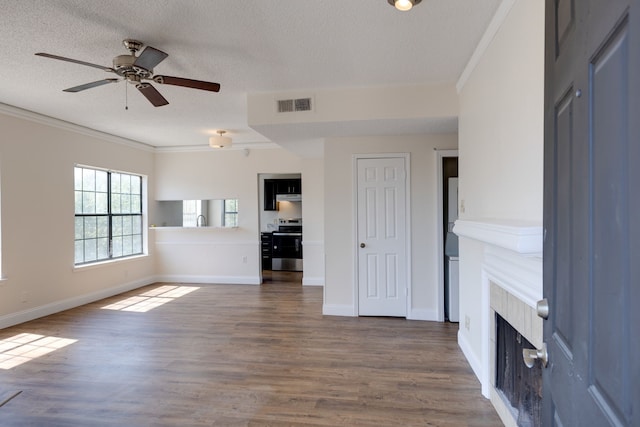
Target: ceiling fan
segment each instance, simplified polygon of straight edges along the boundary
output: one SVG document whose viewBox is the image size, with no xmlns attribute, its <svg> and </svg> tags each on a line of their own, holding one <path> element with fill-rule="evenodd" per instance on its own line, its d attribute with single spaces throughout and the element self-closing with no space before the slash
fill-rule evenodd
<svg viewBox="0 0 640 427">
<path fill-rule="evenodd" d="M 156 107 L 165 105 L 169 103 L 149 81 L 155 82 L 159 84 L 165 84 L 210 91 L 216 92 L 220 91 L 220 85 L 216 83 L 171 76 L 153 75 L 153 69 L 169 55 L 150 46 L 146 46 L 139 56 L 135 55 L 143 46 L 142 42 L 131 39 L 124 39 L 123 44 L 129 50 L 130 54 L 120 55 L 113 58 L 113 68 L 47 53 L 36 53 L 35 55 L 74 63 L 100 69 L 107 72 L 115 73 L 124 80 L 132 84 Z M 111 83 L 116 83 L 122 80 L 118 78 L 108 78 L 65 89 L 65 92 L 77 92 Z"/>
</svg>

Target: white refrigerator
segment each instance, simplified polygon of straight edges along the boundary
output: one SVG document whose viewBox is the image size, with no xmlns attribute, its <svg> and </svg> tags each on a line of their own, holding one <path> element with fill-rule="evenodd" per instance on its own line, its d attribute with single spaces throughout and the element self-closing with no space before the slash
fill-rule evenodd
<svg viewBox="0 0 640 427">
<path fill-rule="evenodd" d="M 447 297 L 445 311 L 448 315 L 449 322 L 459 322 L 459 269 L 458 246 L 458 238 L 452 231 L 454 224 L 458 217 L 458 177 L 448 178 L 448 230 L 445 243 L 445 254 L 447 258 L 447 266 L 448 270 L 447 281 L 445 284 L 445 289 Z"/>
</svg>

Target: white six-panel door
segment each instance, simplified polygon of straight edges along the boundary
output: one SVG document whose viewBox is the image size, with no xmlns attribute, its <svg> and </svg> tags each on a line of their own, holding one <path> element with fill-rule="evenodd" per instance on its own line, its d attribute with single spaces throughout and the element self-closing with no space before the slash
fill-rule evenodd
<svg viewBox="0 0 640 427">
<path fill-rule="evenodd" d="M 358 315 L 364 315 L 407 317 L 407 267 L 406 178 L 405 158 L 391 157 L 389 158 L 357 158 L 357 213 Z"/>
</svg>

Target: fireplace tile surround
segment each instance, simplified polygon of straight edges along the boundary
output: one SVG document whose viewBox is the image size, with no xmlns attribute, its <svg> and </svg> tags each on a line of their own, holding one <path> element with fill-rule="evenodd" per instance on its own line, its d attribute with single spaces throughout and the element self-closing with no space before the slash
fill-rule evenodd
<svg viewBox="0 0 640 427">
<path fill-rule="evenodd" d="M 484 395 L 489 398 L 506 426 L 516 426 L 516 416 L 511 407 L 495 387 L 496 345 L 496 335 L 495 314 L 498 313 L 529 341 L 538 348 L 542 346 L 543 338 L 543 320 L 537 316 L 535 306 L 537 301 L 542 298 L 542 239 L 543 233 L 541 224 L 523 221 L 485 219 L 481 220 L 457 220 L 453 231 L 462 238 L 472 239 L 483 243 L 482 266 L 482 331 L 483 339 L 482 364 L 480 378 Z M 464 253 L 461 253 L 461 267 L 464 262 Z"/>
</svg>

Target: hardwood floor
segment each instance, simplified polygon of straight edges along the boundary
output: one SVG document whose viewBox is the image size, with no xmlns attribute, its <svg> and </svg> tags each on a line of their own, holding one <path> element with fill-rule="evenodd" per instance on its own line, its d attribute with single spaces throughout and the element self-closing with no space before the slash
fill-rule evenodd
<svg viewBox="0 0 640 427">
<path fill-rule="evenodd" d="M 350 318 L 322 316 L 322 288 L 300 286 L 295 275 L 276 274 L 263 286 L 225 285 L 158 284 L 0 331 L 0 341 L 23 333 L 78 340 L 10 369 L 0 369 L 0 405 L 0 426 L 448 426 L 491 426 L 502 425 L 490 403 L 480 396 L 480 387 L 456 343 L 457 325 L 389 318 Z M 0 351 L 9 348 L 25 357 L 39 354 L 37 349 L 22 350 L 0 342 Z M 39 342 L 25 335 L 23 341 Z"/>
</svg>

